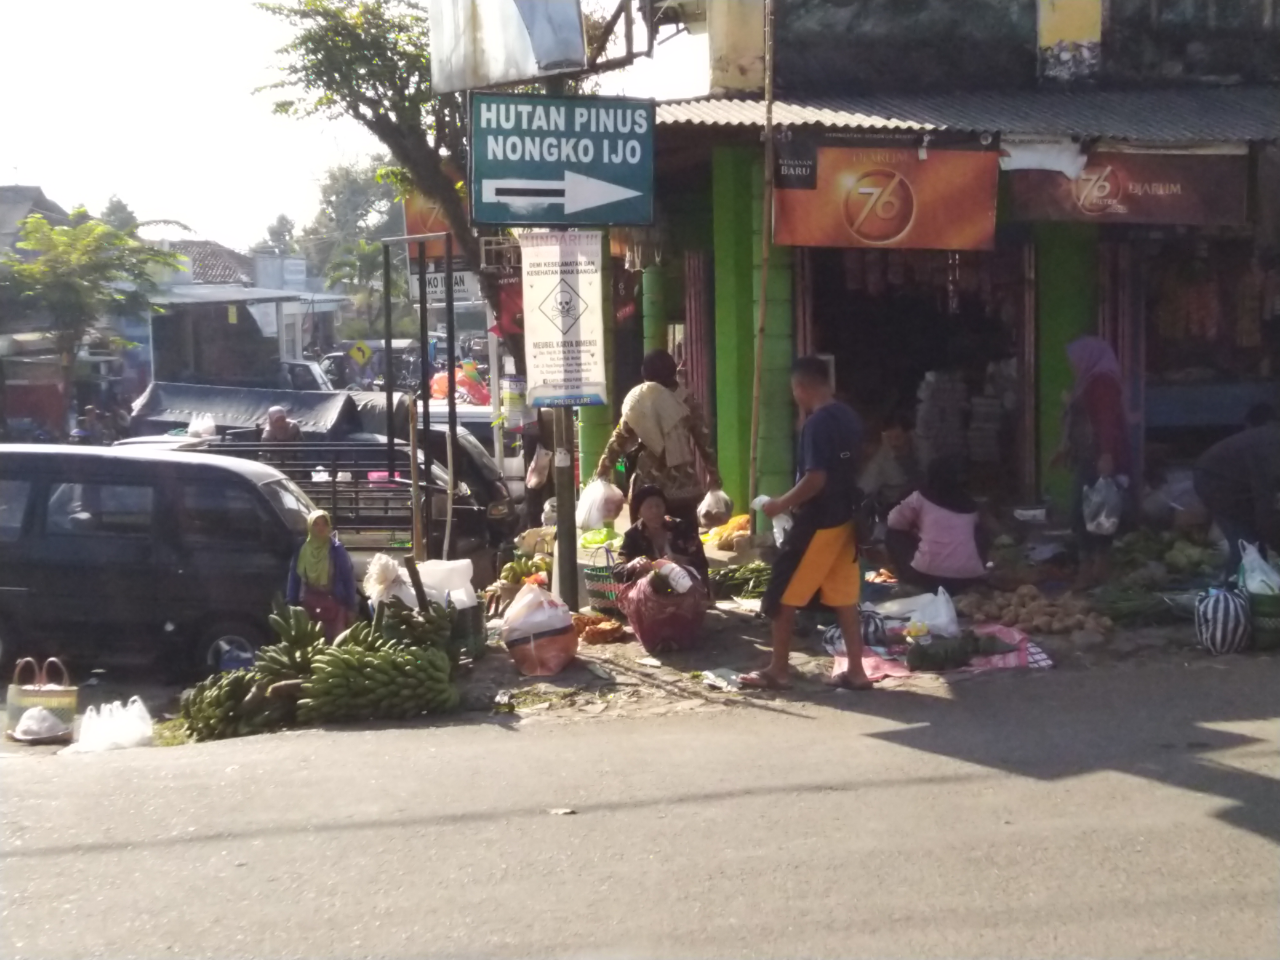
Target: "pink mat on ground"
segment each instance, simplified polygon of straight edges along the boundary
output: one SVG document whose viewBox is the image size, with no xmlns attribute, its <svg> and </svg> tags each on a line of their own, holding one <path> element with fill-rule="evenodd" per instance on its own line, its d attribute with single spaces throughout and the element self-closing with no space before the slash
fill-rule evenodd
<svg viewBox="0 0 1280 960">
<path fill-rule="evenodd" d="M 1052 667 L 1052 661 L 1042 649 L 1030 641 L 1026 634 L 1015 629 L 995 624 L 983 624 L 972 627 L 977 635 L 993 636 L 1017 648 L 1013 651 L 995 655 L 974 657 L 970 664 L 951 673 L 970 674 L 999 669 L 1031 668 L 1035 669 Z M 871 651 L 866 651 L 862 659 L 863 669 L 871 680 L 911 676 L 912 672 L 902 660 L 883 658 Z M 847 657 L 835 657 L 832 675 L 842 672 L 847 669 Z"/>
</svg>

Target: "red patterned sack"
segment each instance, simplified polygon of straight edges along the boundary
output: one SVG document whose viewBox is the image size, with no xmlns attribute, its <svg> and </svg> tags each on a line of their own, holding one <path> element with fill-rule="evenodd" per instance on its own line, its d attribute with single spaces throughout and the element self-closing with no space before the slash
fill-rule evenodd
<svg viewBox="0 0 1280 960">
<path fill-rule="evenodd" d="M 683 594 L 660 592 L 653 584 L 650 576 L 645 576 L 636 581 L 623 585 L 617 596 L 618 606 L 647 652 L 658 653 L 689 648 L 695 643 L 699 635 L 707 606 L 707 592 L 695 574 L 693 587 Z"/>
</svg>

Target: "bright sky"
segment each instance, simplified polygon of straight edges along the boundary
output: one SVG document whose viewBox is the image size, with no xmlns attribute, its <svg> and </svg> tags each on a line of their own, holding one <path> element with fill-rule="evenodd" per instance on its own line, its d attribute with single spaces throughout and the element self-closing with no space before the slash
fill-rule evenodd
<svg viewBox="0 0 1280 960">
<path fill-rule="evenodd" d="M 0 31 L 5 35 L 3 62 L 7 85 L 0 139 L 0 182 L 36 185 L 66 209 L 82 203 L 97 214 L 114 193 L 130 205 L 140 219 L 175 219 L 193 228 L 195 235 L 243 249 L 265 237 L 267 225 L 284 212 L 301 226 L 312 219 L 318 207 L 318 184 L 329 166 L 356 161 L 379 149 L 379 144 L 352 120 L 295 120 L 271 114 L 272 93 L 254 94 L 254 89 L 274 79 L 275 50 L 289 40 L 287 27 L 245 0 L 0 0 Z M 603 91 L 666 98 L 696 94 L 685 71 L 671 69 L 672 62 L 699 48 L 705 65 L 705 37 L 680 37 L 660 47 L 665 69 L 645 60 L 626 76 L 607 77 Z M 164 230 L 175 239 L 181 231 Z"/>
</svg>

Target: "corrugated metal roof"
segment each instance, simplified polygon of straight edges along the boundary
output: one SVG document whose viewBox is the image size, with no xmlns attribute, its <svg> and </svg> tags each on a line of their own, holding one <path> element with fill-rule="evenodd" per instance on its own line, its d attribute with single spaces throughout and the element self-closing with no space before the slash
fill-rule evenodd
<svg viewBox="0 0 1280 960">
<path fill-rule="evenodd" d="M 1181 87 L 1164 89 L 1130 90 L 967 92 L 932 94 L 879 94 L 775 101 L 774 122 L 787 125 L 818 125 L 841 129 L 928 130 L 1093 137 L 1158 142 L 1280 140 L 1280 87 Z M 703 99 L 660 103 L 657 107 L 658 125 L 763 126 L 764 103 L 753 99 Z"/>
<path fill-rule="evenodd" d="M 151 303 L 160 306 L 196 305 L 203 304 L 232 304 L 273 301 L 278 302 L 297 301 L 305 295 L 298 292 L 265 288 L 249 287 L 232 284 L 210 284 L 187 283 L 171 285 L 147 297 Z"/>
</svg>

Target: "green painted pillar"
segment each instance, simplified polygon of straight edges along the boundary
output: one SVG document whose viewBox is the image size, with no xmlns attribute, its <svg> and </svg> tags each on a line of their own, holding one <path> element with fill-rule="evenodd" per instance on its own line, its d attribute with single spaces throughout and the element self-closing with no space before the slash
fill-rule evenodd
<svg viewBox="0 0 1280 960">
<path fill-rule="evenodd" d="M 614 385 L 612 381 L 614 366 L 614 309 L 612 301 L 613 285 L 612 264 L 608 232 L 604 230 L 602 264 L 605 273 L 601 283 L 603 295 L 603 345 L 607 378 L 607 405 L 580 407 L 578 420 L 579 476 L 583 485 L 590 480 L 612 432 L 614 425 L 612 410 Z"/>
<path fill-rule="evenodd" d="M 1062 439 L 1063 394 L 1071 388 L 1072 378 L 1066 355 L 1066 347 L 1072 340 L 1096 330 L 1098 264 L 1098 229 L 1091 224 L 1041 223 L 1035 225 L 1037 293 L 1037 390 L 1041 492 L 1058 510 L 1065 510 L 1071 500 L 1071 477 L 1065 468 L 1050 468 L 1050 462 Z"/>
<path fill-rule="evenodd" d="M 763 165 L 760 148 L 726 146 L 712 150 L 712 196 L 715 302 L 716 420 L 717 453 L 724 486 L 739 510 L 745 510 L 748 496 L 756 329 L 760 290 Z M 795 410 L 790 397 L 789 370 L 794 351 L 792 320 L 792 265 L 790 248 L 771 248 L 761 389 L 761 424 L 758 457 L 760 493 L 780 495 L 792 486 Z"/>
<path fill-rule="evenodd" d="M 642 306 L 644 345 L 644 353 L 659 349 L 665 349 L 667 345 L 667 325 L 666 282 L 662 266 L 655 264 L 644 269 L 642 280 Z"/>
<path fill-rule="evenodd" d="M 715 425 L 718 463 L 725 489 L 740 510 L 747 508 L 753 352 L 752 243 L 758 229 L 751 224 L 753 204 L 741 202 L 751 191 L 753 162 L 757 151 L 745 146 L 716 146 L 712 153 L 712 199 L 716 421 Z"/>
</svg>

